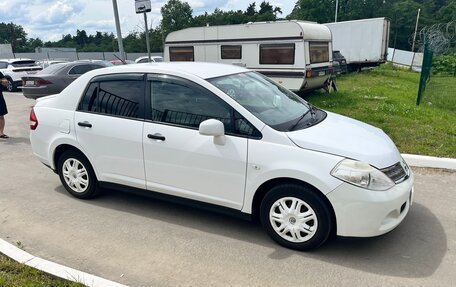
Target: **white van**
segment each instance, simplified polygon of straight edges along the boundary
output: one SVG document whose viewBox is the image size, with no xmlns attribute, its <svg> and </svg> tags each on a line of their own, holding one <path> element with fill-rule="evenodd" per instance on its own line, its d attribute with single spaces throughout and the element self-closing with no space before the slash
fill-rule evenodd
<svg viewBox="0 0 456 287">
<path fill-rule="evenodd" d="M 296 91 L 317 89 L 325 86 L 332 71 L 332 41 L 331 33 L 328 27 L 313 22 L 295 21 L 277 21 L 275 22 L 259 22 L 246 24 L 188 28 L 170 33 L 166 38 L 164 56 L 165 61 L 186 61 L 213 62 L 238 65 L 257 71 L 271 78 L 288 89 Z"/>
</svg>

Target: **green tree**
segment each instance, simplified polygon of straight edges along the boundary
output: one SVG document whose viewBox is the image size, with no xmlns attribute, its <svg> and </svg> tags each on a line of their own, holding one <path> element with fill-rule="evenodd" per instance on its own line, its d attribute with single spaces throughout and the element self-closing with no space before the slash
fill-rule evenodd
<svg viewBox="0 0 456 287">
<path fill-rule="evenodd" d="M 0 22 L 0 43 L 2 44 L 7 43 L 12 45 L 13 52 L 24 52 L 27 41 L 27 34 L 22 26 L 12 23 L 8 23 Z"/>
<path fill-rule="evenodd" d="M 293 19 L 311 21 L 322 23 L 330 22 L 334 20 L 334 14 L 335 4 L 334 0 L 298 0 L 295 5 L 293 10 L 291 14 L 286 17 L 288 19 Z"/>
<path fill-rule="evenodd" d="M 73 38 L 80 47 L 84 47 L 85 45 L 89 43 L 87 34 L 85 30 L 77 30 L 76 34 L 77 35 Z"/>
<path fill-rule="evenodd" d="M 178 0 L 169 0 L 161 9 L 162 18 L 161 23 L 161 28 L 164 38 L 169 33 L 175 31 L 183 29 L 191 26 L 192 20 L 192 9 L 187 2 L 182 2 Z"/>
<path fill-rule="evenodd" d="M 391 39 L 390 46 L 396 45 L 396 48 L 406 50 L 411 50 L 411 39 L 414 31 L 416 20 L 417 11 L 421 6 L 413 0 L 403 0 L 393 4 L 392 8 L 389 12 L 391 21 L 390 38 Z"/>
<path fill-rule="evenodd" d="M 273 9 L 272 5 L 269 4 L 269 2 L 263 1 L 260 5 L 260 9 L 258 13 L 260 14 L 273 13 Z"/>
<path fill-rule="evenodd" d="M 440 8 L 436 13 L 438 19 L 440 19 L 440 21 L 445 23 L 446 22 L 456 21 L 456 1 L 448 1 L 446 4 L 441 7 Z"/>
<path fill-rule="evenodd" d="M 43 43 L 41 39 L 37 38 L 30 38 L 29 40 L 28 38 L 26 44 L 24 48 L 24 52 L 34 52 L 36 47 L 43 47 Z"/>
<path fill-rule="evenodd" d="M 251 17 L 256 15 L 257 14 L 256 7 L 256 3 L 254 2 L 252 3 L 250 3 L 246 10 L 245 15 L 249 16 Z"/>
</svg>

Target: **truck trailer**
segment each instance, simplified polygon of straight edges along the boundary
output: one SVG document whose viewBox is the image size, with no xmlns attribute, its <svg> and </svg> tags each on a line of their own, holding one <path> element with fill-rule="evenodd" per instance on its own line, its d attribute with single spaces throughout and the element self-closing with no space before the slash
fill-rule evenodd
<svg viewBox="0 0 456 287">
<path fill-rule="evenodd" d="M 346 59 L 349 70 L 358 70 L 364 67 L 377 66 L 386 62 L 389 42 L 390 21 L 386 18 L 374 18 L 367 19 L 329 23 L 323 24 L 331 30 L 332 35 L 333 49 L 339 51 Z"/>
<path fill-rule="evenodd" d="M 295 21 L 277 21 L 273 22 L 259 22 L 235 25 L 212 26 L 188 28 L 170 33 L 165 40 L 164 61 L 194 61 L 224 63 L 242 66 L 256 71 L 272 79 L 290 90 L 301 91 L 310 90 L 325 87 L 332 72 L 332 52 L 331 33 L 328 27 L 313 22 Z"/>
</svg>

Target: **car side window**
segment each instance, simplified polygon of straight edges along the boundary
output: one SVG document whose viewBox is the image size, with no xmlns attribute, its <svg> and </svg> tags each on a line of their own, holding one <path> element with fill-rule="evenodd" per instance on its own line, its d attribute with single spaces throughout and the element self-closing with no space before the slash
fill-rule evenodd
<svg viewBox="0 0 456 287">
<path fill-rule="evenodd" d="M 178 77 L 153 75 L 149 77 L 151 85 L 151 114 L 149 118 L 156 122 L 168 123 L 185 127 L 197 129 L 202 121 L 209 119 L 216 119 L 221 121 L 224 125 L 226 134 L 257 138 L 261 138 L 261 133 L 250 123 L 230 106 L 211 92 L 200 86 L 192 82 Z"/>
<path fill-rule="evenodd" d="M 205 89 L 187 80 L 178 77 L 162 76 L 150 76 L 151 88 L 151 107 L 151 119 L 154 121 L 173 124 L 193 128 L 198 128 L 201 122 L 208 119 L 216 119 L 224 123 L 226 131 L 233 131 L 231 109 L 228 105 Z"/>
<path fill-rule="evenodd" d="M 78 109 L 80 111 L 89 112 L 121 117 L 143 119 L 144 84 L 144 80 L 136 80 L 126 78 L 128 79 L 109 79 L 101 81 L 94 81 L 87 88 L 83 98 L 80 103 Z"/>
<path fill-rule="evenodd" d="M 81 65 L 77 65 L 73 67 L 69 70 L 68 74 L 73 75 L 81 75 L 93 69 L 92 66 L 92 65 L 83 64 Z"/>
<path fill-rule="evenodd" d="M 90 70 L 87 71 L 98 69 L 103 68 L 104 68 L 104 66 L 95 64 L 94 64 L 90 66 Z"/>
<path fill-rule="evenodd" d="M 8 67 L 8 63 L 6 62 L 0 62 L 0 69 L 6 69 Z"/>
<path fill-rule="evenodd" d="M 250 138 L 259 139 L 263 138 L 261 132 L 256 129 L 252 124 L 241 115 L 237 112 L 235 110 L 234 115 L 234 127 L 235 131 L 234 132 L 235 134 L 249 137 Z"/>
</svg>

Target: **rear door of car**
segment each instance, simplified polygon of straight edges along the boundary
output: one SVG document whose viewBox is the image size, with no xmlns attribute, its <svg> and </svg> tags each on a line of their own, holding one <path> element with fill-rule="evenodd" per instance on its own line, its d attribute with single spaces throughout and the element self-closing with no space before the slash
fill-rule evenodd
<svg viewBox="0 0 456 287">
<path fill-rule="evenodd" d="M 92 162 L 97 173 L 99 180 L 145 189 L 145 179 L 142 144 L 144 119 L 144 93 L 145 85 L 144 74 L 121 74 L 98 76 L 92 80 L 79 104 L 78 109 L 75 113 L 75 127 L 78 141 L 85 153 Z"/>
</svg>

